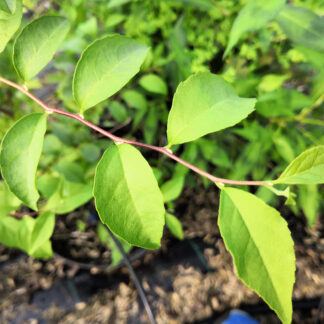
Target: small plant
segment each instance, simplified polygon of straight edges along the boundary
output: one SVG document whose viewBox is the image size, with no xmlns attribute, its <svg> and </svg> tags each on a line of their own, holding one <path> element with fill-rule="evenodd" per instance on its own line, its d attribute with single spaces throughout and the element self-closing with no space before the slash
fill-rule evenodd
<svg viewBox="0 0 324 324">
<path fill-rule="evenodd" d="M 75 68 L 72 84 L 77 113 L 65 111 L 49 106 L 28 91 L 26 85 L 20 85 L 0 76 L 1 82 L 22 92 L 44 110 L 21 117 L 6 133 L 1 144 L 0 161 L 1 173 L 5 183 L 1 183 L 7 208 L 1 217 L 0 240 L 7 245 L 18 247 L 35 257 L 48 257 L 52 255 L 50 238 L 54 227 L 55 215 L 69 212 L 94 197 L 96 208 L 102 222 L 118 237 L 132 245 L 154 250 L 160 247 L 165 222 L 178 237 L 182 237 L 181 225 L 175 217 L 166 212 L 164 203 L 169 200 L 162 193 L 151 167 L 138 149 L 152 150 L 164 155 L 187 168 L 208 179 L 220 189 L 220 202 L 218 224 L 227 249 L 232 255 L 238 276 L 247 286 L 256 291 L 275 312 L 283 323 L 290 323 L 292 318 L 292 291 L 295 278 L 295 257 L 293 243 L 287 224 L 278 211 L 253 194 L 246 190 L 246 186 L 263 187 L 291 202 L 293 198 L 289 188 L 294 185 L 315 185 L 324 183 L 324 145 L 319 145 L 308 149 L 293 160 L 278 178 L 246 181 L 219 178 L 184 160 L 171 152 L 174 147 L 196 140 L 208 134 L 232 127 L 248 117 L 255 109 L 256 99 L 239 97 L 225 78 L 209 72 L 198 72 L 189 77 L 177 87 L 167 121 L 167 144 L 163 147 L 146 144 L 129 139 L 118 137 L 88 121 L 85 117 L 89 110 L 120 90 L 138 73 L 149 52 L 149 48 L 139 42 L 122 35 L 109 34 L 91 43 L 83 52 Z M 64 173 L 68 181 L 53 184 L 53 178 L 37 179 L 36 175 L 44 143 L 48 119 L 53 114 L 64 116 L 80 123 L 112 141 L 96 166 L 93 189 L 85 184 L 77 186 L 74 180 L 84 177 L 82 172 L 70 162 L 66 162 L 57 170 Z M 286 5 L 284 0 L 268 1 L 252 0 L 240 12 L 233 25 L 224 57 L 228 55 L 244 33 L 257 30 L 276 19 L 283 32 L 294 42 L 317 51 L 324 52 L 324 20 L 309 10 Z M 15 40 L 12 51 L 12 62 L 19 78 L 26 84 L 50 62 L 69 31 L 69 22 L 65 17 L 47 15 L 34 20 L 22 28 Z M 22 0 L 0 0 L 0 51 L 4 49 L 19 27 L 22 15 Z M 158 76 L 152 74 L 142 78 L 140 84 L 149 91 L 164 95 L 168 90 Z M 30 216 L 17 220 L 7 214 L 20 207 L 21 202 L 32 210 L 39 213 L 36 219 Z M 322 92 L 315 101 L 301 112 L 298 118 L 303 118 L 322 103 L 323 96 Z M 61 202 L 66 191 L 79 195 L 76 203 L 72 198 L 67 205 Z M 100 154 L 95 148 L 88 145 L 84 150 L 88 159 Z M 115 105 L 115 115 L 124 120 L 122 108 Z M 102 233 L 101 241 L 113 244 Z M 52 195 L 51 185 L 61 189 Z M 232 186 L 245 186 L 244 190 Z M 113 262 L 119 262 L 116 255 Z"/>
</svg>

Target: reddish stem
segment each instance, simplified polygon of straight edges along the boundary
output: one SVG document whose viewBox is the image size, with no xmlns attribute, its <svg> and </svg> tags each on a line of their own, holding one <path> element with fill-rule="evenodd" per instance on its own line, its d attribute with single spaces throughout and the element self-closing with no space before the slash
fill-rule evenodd
<svg viewBox="0 0 324 324">
<path fill-rule="evenodd" d="M 86 120 L 80 115 L 59 110 L 48 106 L 43 102 L 28 91 L 26 88 L 4 78 L 0 77 L 0 81 L 20 91 L 26 95 L 30 98 L 40 106 L 48 113 L 55 113 L 69 117 L 75 119 L 79 121 L 90 128 L 100 133 L 106 137 L 118 143 L 125 143 L 144 148 L 156 151 L 167 156 L 197 173 L 207 178 L 213 182 L 221 184 L 240 185 L 249 185 L 253 186 L 266 185 L 269 183 L 266 181 L 245 181 L 225 179 L 216 177 L 183 160 L 174 154 L 169 150 L 165 148 L 146 144 L 118 137 L 112 134 L 93 124 Z"/>
<path fill-rule="evenodd" d="M 39 214 L 38 212 L 23 213 L 15 212 L 10 212 L 8 215 L 17 217 L 22 218 L 29 216 L 35 216 Z"/>
</svg>

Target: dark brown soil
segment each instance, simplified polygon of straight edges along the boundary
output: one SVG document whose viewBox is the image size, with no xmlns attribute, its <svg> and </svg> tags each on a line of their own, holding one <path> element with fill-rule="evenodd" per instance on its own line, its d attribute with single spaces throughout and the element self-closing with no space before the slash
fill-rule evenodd
<svg viewBox="0 0 324 324">
<path fill-rule="evenodd" d="M 89 223 L 85 232 L 80 233 L 73 227 L 78 214 L 73 214 L 58 218 L 54 239 L 65 236 L 68 249 L 75 251 L 63 257 L 76 259 L 71 262 L 59 257 L 46 261 L 35 260 L 13 250 L 1 247 L 0 280 L 0 323 L 88 323 L 148 323 L 146 315 L 133 283 L 129 278 L 127 269 L 123 268 L 113 273 L 103 272 L 96 264 L 102 266 L 110 257 L 110 251 L 96 239 L 95 225 Z M 277 317 L 266 307 L 255 293 L 243 285 L 237 278 L 234 271 L 231 257 L 225 249 L 217 228 L 217 216 L 218 194 L 216 189 L 211 187 L 206 190 L 198 189 L 186 189 L 181 198 L 177 201 L 175 213 L 180 218 L 184 228 L 185 240 L 181 242 L 174 239 L 167 231 L 161 250 L 147 254 L 133 265 L 142 283 L 158 323 L 216 323 L 216 318 L 233 308 L 244 308 L 262 323 L 279 323 Z M 293 295 L 295 304 L 294 323 L 315 323 L 319 310 L 318 304 L 320 298 L 324 293 L 324 238 L 323 213 L 312 230 L 308 229 L 304 219 L 287 214 L 286 218 L 295 241 L 296 261 L 296 282 Z M 83 269 L 79 262 L 92 264 L 87 271 Z M 320 318 L 324 322 L 324 309 Z M 83 212 L 80 217 L 87 222 Z"/>
</svg>

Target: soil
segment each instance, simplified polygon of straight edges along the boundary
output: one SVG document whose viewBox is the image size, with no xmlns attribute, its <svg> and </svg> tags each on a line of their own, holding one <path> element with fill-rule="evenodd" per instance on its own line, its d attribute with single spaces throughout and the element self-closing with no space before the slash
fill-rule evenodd
<svg viewBox="0 0 324 324">
<path fill-rule="evenodd" d="M 58 255 L 47 261 L 33 259 L 13 249 L 0 247 L 0 323 L 79 323 L 148 323 L 147 317 L 135 286 L 129 277 L 127 268 L 104 270 L 110 261 L 110 252 L 105 245 L 100 243 L 96 235 L 96 224 L 94 219 L 90 220 L 85 208 L 69 215 L 58 217 L 52 245 Z M 167 230 L 160 250 L 149 253 L 136 248 L 131 254 L 136 256 L 133 266 L 142 284 L 158 323 L 216 323 L 232 309 L 237 308 L 245 310 L 262 323 L 280 323 L 276 316 L 253 291 L 244 286 L 236 277 L 231 257 L 226 250 L 220 237 L 217 222 L 218 191 L 211 186 L 206 190 L 199 187 L 195 189 L 187 188 L 176 203 L 175 213 L 183 224 L 185 239 L 179 242 Z M 283 209 L 282 214 L 287 220 L 295 242 L 296 260 L 296 282 L 293 293 L 294 307 L 293 323 L 324 323 L 324 302 L 319 306 L 321 298 L 324 294 L 324 215 L 321 214 L 313 229 L 308 229 L 304 218 L 298 218 Z M 85 232 L 77 231 L 76 219 L 82 219 L 86 224 Z"/>
</svg>

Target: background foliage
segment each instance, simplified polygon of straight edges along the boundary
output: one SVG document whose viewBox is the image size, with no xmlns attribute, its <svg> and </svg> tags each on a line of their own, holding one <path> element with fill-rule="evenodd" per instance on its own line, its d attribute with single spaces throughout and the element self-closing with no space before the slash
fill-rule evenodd
<svg viewBox="0 0 324 324">
<path fill-rule="evenodd" d="M 0 56 L 0 75 L 18 83 L 23 80 L 28 88 L 39 97 L 57 108 L 62 107 L 72 112 L 81 112 L 86 119 L 119 136 L 158 146 L 176 144 L 171 149 L 187 161 L 219 177 L 241 180 L 275 179 L 294 158 L 310 147 L 324 144 L 323 126 L 324 90 L 323 26 L 324 4 L 321 0 L 293 1 L 294 7 L 285 5 L 285 1 L 264 1 L 160 0 L 56 1 L 48 8 L 41 1 L 24 1 L 22 25 L 26 27 L 15 43 L 11 40 Z M 129 168 L 146 169 L 136 152 L 125 143 L 118 147 L 73 120 L 57 116 L 49 116 L 42 154 L 32 147 L 26 147 L 23 136 L 13 135 L 3 138 L 2 151 L 7 149 L 6 142 L 16 142 L 16 151 L 9 151 L 1 155 L 1 165 L 14 167 L 16 152 L 34 151 L 40 157 L 36 184 L 29 174 L 36 170 L 37 165 L 27 165 L 20 171 L 22 180 L 28 184 L 28 196 L 17 196 L 28 206 L 35 209 L 39 191 L 41 195 L 40 207 L 43 212 L 36 220 L 29 216 L 19 221 L 7 215 L 20 209 L 21 204 L 2 181 L 0 188 L 0 239 L 9 246 L 16 246 L 35 256 L 47 257 L 52 255 L 49 238 L 51 233 L 42 231 L 43 226 L 53 230 L 54 216 L 66 214 L 91 201 L 95 169 L 103 152 L 108 148 L 104 156 L 110 164 L 99 164 L 96 179 L 126 183 L 130 187 L 139 182 L 138 178 L 117 172 L 107 179 L 108 171 L 129 164 Z M 261 187 L 257 190 L 245 188 L 272 206 L 307 219 L 308 225 L 312 227 L 323 204 L 323 188 L 314 184 L 323 182 L 319 168 L 312 176 L 300 174 L 304 164 L 296 161 L 278 178 L 277 183 L 304 184 L 288 192 Z M 184 166 L 175 164 L 162 156 L 152 152 L 146 154 L 154 174 L 136 176 L 144 180 L 143 187 L 157 180 L 163 196 L 157 191 L 152 193 L 152 209 L 156 209 L 159 220 L 154 219 L 152 224 L 158 228 L 164 217 L 163 199 L 170 214 L 174 209 L 174 202 L 180 195 L 185 185 L 197 187 L 197 176 L 188 172 Z M 27 130 L 35 124 L 40 135 L 44 132 L 44 121 L 40 114 L 40 108 L 17 93 L 1 86 L 0 129 L 1 138 L 12 125 L 26 113 L 34 113 L 19 121 Z M 191 111 L 193 117 L 197 108 L 208 111 L 209 102 L 191 91 L 194 84 L 198 88 L 206 87 L 204 94 L 209 98 L 215 96 L 214 87 L 231 98 L 227 105 L 239 107 L 240 117 L 234 114 L 227 120 L 207 114 L 195 124 L 189 119 L 183 118 L 183 107 Z M 103 48 L 119 46 L 125 39 L 115 33 L 125 35 L 135 42 L 125 42 L 122 55 L 129 60 L 129 66 L 115 74 L 104 74 L 109 66 L 104 67 L 100 76 L 91 74 L 99 61 L 92 59 Z M 240 197 L 235 188 L 222 191 L 221 206 L 228 204 L 245 221 L 249 219 L 243 199 L 257 199 L 247 193 Z M 101 192 L 99 180 L 95 182 L 96 205 L 102 220 L 107 216 L 103 202 L 108 197 L 112 203 L 113 192 Z M 41 28 L 45 25 L 60 34 L 60 40 L 42 37 L 35 46 L 32 31 L 35 26 Z M 306 152 L 311 167 L 323 166 L 323 147 Z M 167 224 L 177 237 L 182 238 L 181 226 L 175 217 L 167 213 Z M 31 244 L 14 243 L 8 239 L 9 234 L 19 238 L 27 228 Z M 142 238 L 135 235 L 127 242 L 141 246 L 151 233 L 149 227 Z M 154 231 L 144 247 L 154 248 L 159 246 L 160 237 Z M 10 22 L 13 32 L 19 22 L 20 0 Z M 125 196 L 125 206 L 139 211 L 143 207 L 139 199 L 134 203 Z M 233 246 L 224 240 L 237 265 L 241 262 L 234 256 L 240 254 L 239 246 Z M 37 54 L 39 44 L 43 46 L 44 62 L 30 63 Z M 89 78 L 100 82 L 98 93 L 86 87 Z M 277 215 L 269 211 L 268 223 L 264 222 L 263 226 L 275 226 Z M 226 230 L 226 221 L 221 211 L 219 223 L 223 237 Z M 106 101 L 100 94 L 103 88 L 112 94 L 121 89 Z M 271 296 L 263 296 L 268 303 L 279 304 L 283 302 Z M 235 124 L 247 115 L 245 120 L 236 126 L 214 134 L 210 133 Z M 0 44 L 10 38 L 10 28 L 7 33 L 1 33 Z M 284 322 L 289 322 L 289 316 L 279 309 L 278 314 Z M 283 199 L 275 199 L 278 194 L 289 198 L 282 208 Z M 202 182 L 206 189 L 213 184 L 202 178 Z M 266 272 L 277 271 L 269 259 L 269 268 Z M 255 100 L 242 98 L 256 98 L 256 112 L 251 114 Z M 59 15 L 67 18 L 55 17 L 39 18 L 44 15 Z M 2 12 L 9 15 L 13 9 L 9 6 Z M 73 71 L 78 61 L 78 69 L 73 81 Z M 256 246 L 264 245 L 264 241 L 256 239 Z M 46 64 L 58 49 L 55 60 Z M 26 25 L 34 18 L 38 18 L 34 25 Z M 209 71 L 219 75 L 209 79 Z M 11 4 L 11 1 L 1 1 L 0 5 Z M 145 61 L 137 75 L 141 61 L 146 57 Z M 132 163 L 127 162 L 126 155 L 132 157 Z M 131 226 L 141 226 L 140 219 Z M 114 232 L 123 236 L 119 227 Z M 100 37 L 90 48 L 86 46 Z M 126 76 L 123 81 L 117 76 L 121 74 Z M 20 46 L 27 41 L 31 47 Z M 246 284 L 257 290 L 251 283 L 245 280 Z M 168 116 L 171 105 L 175 110 Z M 4 18 L 0 16 L 0 29 Z M 20 182 L 11 186 L 19 188 Z M 258 206 L 262 200 L 254 200 Z M 98 235 L 103 236 L 99 226 Z M 97 104 L 96 109 L 87 109 Z M 232 85 L 234 92 L 225 81 Z M 188 142 L 185 146 L 177 145 Z"/>
</svg>

